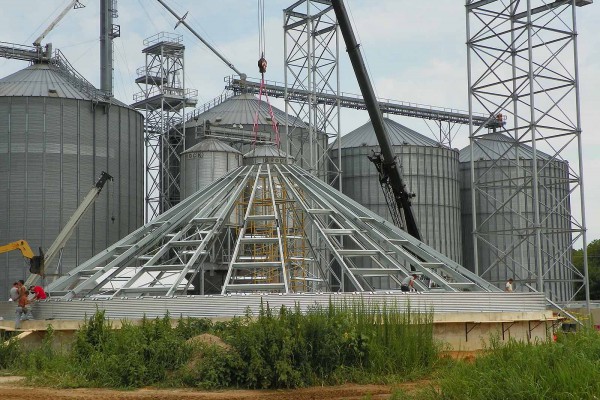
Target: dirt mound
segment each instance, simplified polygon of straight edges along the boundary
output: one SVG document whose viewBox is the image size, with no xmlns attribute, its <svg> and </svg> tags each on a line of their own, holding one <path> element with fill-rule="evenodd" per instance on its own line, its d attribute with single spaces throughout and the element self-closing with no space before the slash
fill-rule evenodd
<svg viewBox="0 0 600 400">
<path fill-rule="evenodd" d="M 206 333 L 192 337 L 185 342 L 192 347 L 192 351 L 190 358 L 185 367 L 187 370 L 191 371 L 195 370 L 198 365 L 204 357 L 206 353 L 206 348 L 214 346 L 219 348 L 227 352 L 231 351 L 231 346 L 225 343 L 220 337 Z"/>
<path fill-rule="evenodd" d="M 227 344 L 219 337 L 211 334 L 205 333 L 200 335 L 195 336 L 187 340 L 186 343 L 195 347 L 201 347 L 201 345 L 213 345 L 221 348 L 227 350 L 228 350 L 232 347 Z"/>
</svg>

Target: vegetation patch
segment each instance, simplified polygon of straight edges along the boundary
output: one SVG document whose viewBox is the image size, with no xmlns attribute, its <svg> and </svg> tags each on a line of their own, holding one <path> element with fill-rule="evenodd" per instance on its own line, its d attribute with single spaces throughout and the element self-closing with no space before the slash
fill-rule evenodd
<svg viewBox="0 0 600 400">
<path fill-rule="evenodd" d="M 408 309 L 400 309 L 395 305 L 376 305 L 361 303 L 330 304 L 326 307 L 315 307 L 303 313 L 299 308 L 272 310 L 267 303 L 262 305 L 258 314 L 215 323 L 205 319 L 180 319 L 174 328 L 169 316 L 155 320 L 145 319 L 138 325 L 125 323 L 120 330 L 114 329 L 101 310 L 89 318 L 76 334 L 74 343 L 69 349 L 57 350 L 52 347 L 53 334 L 51 330 L 40 348 L 29 350 L 20 347 L 18 343 L 9 343 L 0 349 L 0 368 L 14 373 L 25 374 L 31 383 L 48 386 L 133 388 L 151 385 L 195 387 L 210 389 L 233 387 L 254 388 L 288 388 L 331 383 L 385 381 L 386 377 L 417 377 L 429 372 L 438 358 L 439 349 L 433 338 L 432 315 L 415 313 Z"/>
<path fill-rule="evenodd" d="M 600 335 L 595 330 L 585 329 L 579 332 L 559 334 L 556 342 L 549 341 L 532 344 L 512 340 L 502 345 L 499 340 L 492 340 L 488 350 L 470 362 L 454 361 L 436 371 L 434 383 L 414 399 L 483 399 L 487 400 L 502 399 L 596 399 L 600 397 Z"/>
</svg>

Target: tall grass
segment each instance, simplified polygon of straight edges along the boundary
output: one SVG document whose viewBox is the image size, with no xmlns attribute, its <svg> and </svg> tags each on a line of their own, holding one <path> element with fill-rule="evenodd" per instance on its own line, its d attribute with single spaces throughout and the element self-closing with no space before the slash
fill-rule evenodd
<svg viewBox="0 0 600 400">
<path fill-rule="evenodd" d="M 440 373 L 439 387 L 420 397 L 431 399 L 483 399 L 487 400 L 502 399 L 545 399 L 600 399 L 600 333 L 590 330 L 583 330 L 582 332 L 559 335 L 557 343 L 545 342 L 535 345 L 512 341 L 503 346 L 497 341 L 493 341 L 487 354 L 476 359 L 473 363 L 457 362 Z"/>
<path fill-rule="evenodd" d="M 254 388 L 269 388 L 294 387 L 342 381 L 372 380 L 376 377 L 398 374 L 408 375 L 427 371 L 437 358 L 438 348 L 433 339 L 432 318 L 430 314 L 411 313 L 409 309 L 401 310 L 394 305 L 374 305 L 363 303 L 331 303 L 326 307 L 315 306 L 304 315 L 299 308 L 291 309 L 281 308 L 277 313 L 267 305 L 262 306 L 256 319 L 249 316 L 241 323 L 236 325 L 223 337 L 235 350 L 237 356 L 233 361 L 237 363 L 233 371 L 239 379 L 230 379 L 240 386 Z"/>
</svg>

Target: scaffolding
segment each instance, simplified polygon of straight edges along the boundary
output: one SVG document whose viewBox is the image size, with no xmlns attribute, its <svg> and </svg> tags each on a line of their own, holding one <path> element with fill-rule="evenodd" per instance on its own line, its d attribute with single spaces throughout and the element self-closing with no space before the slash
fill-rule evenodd
<svg viewBox="0 0 600 400">
<path fill-rule="evenodd" d="M 145 221 L 151 220 L 180 201 L 180 154 L 184 149 L 185 107 L 195 107 L 197 100 L 197 90 L 185 89 L 184 53 L 183 36 L 161 32 L 144 40 L 145 66 L 137 70 L 138 77 L 135 81 L 142 91 L 134 95 L 133 107 L 143 112 L 145 116 L 144 132 L 145 136 L 146 202 Z"/>
<path fill-rule="evenodd" d="M 585 0 L 562 1 L 533 0 L 529 1 L 481 1 L 467 0 L 466 5 L 467 27 L 469 112 L 477 111 L 497 117 L 496 122 L 483 127 L 470 124 L 474 271 L 483 276 L 497 270 L 497 276 L 512 276 L 523 287 L 529 285 L 556 301 L 568 301 L 584 290 L 589 303 L 587 275 L 585 209 L 584 202 L 576 18 L 576 6 L 591 4 Z M 575 243 L 582 243 L 584 251 L 584 271 L 579 271 L 573 264 L 571 254 Z M 475 151 L 488 151 L 492 148 L 504 150 L 485 156 L 491 160 L 486 168 L 477 173 Z M 480 265 L 483 253 L 492 255 L 489 265 Z M 572 197 L 580 199 L 580 205 L 570 202 Z M 571 156 L 574 162 L 568 163 L 566 156 Z M 562 168 L 562 173 L 552 172 Z M 484 217 L 476 218 L 483 211 Z"/>
</svg>

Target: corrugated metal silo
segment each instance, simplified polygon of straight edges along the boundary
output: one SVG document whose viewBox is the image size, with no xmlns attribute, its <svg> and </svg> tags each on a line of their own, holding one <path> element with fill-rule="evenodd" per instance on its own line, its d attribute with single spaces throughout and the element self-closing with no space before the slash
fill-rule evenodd
<svg viewBox="0 0 600 400">
<path fill-rule="evenodd" d="M 516 145 L 514 139 L 499 133 L 492 133 L 481 137 L 473 151 L 475 162 L 475 176 L 480 185 L 487 187 L 486 192 L 476 195 L 476 217 L 479 225 L 484 221 L 485 228 L 492 232 L 485 237 L 489 243 L 478 240 L 478 261 L 481 277 L 502 288 L 507 279 L 511 277 L 521 282 L 531 278 L 528 272 L 535 268 L 534 247 L 532 243 L 515 238 L 513 234 L 525 220 L 534 221 L 533 192 L 524 172 L 532 170 L 533 148 L 523 144 Z M 565 161 L 552 160 L 551 156 L 538 150 L 537 154 L 540 173 L 540 202 L 550 205 L 540 210 L 540 216 L 547 238 L 553 239 L 541 242 L 542 264 L 547 267 L 554 265 L 561 266 L 555 269 L 548 268 L 549 272 L 545 277 L 546 287 L 557 301 L 570 300 L 573 289 L 567 281 L 573 277 L 560 276 L 570 269 L 563 266 L 571 265 L 570 243 L 569 224 L 570 204 L 564 204 L 564 216 L 559 210 L 549 209 L 558 199 L 567 198 L 569 187 L 569 166 Z M 473 215 L 471 193 L 471 145 L 460 150 L 460 172 L 464 266 L 474 271 Z M 510 254 L 503 262 L 499 263 L 497 254 L 506 251 Z M 514 185 L 529 185 L 515 196 Z M 504 204 L 498 213 L 498 204 Z M 518 244 L 514 251 L 509 250 Z M 521 285 L 518 289 L 526 289 Z"/>
<path fill-rule="evenodd" d="M 401 165 L 403 178 L 407 184 L 407 188 L 416 195 L 412 202 L 415 216 L 424 242 L 460 264 L 462 260 L 460 206 L 458 171 L 458 151 L 441 146 L 438 142 L 414 131 L 386 117 L 385 122 L 391 137 L 395 152 Z M 380 150 L 371 121 L 341 137 L 342 187 L 343 193 L 392 222 L 391 216 L 380 185 L 377 171 L 373 163 L 366 157 Z M 337 158 L 337 144 L 333 143 L 330 149 L 332 160 Z"/>
<path fill-rule="evenodd" d="M 108 183 L 91 210 L 85 215 L 76 232 L 66 245 L 62 258 L 64 272 L 95 254 L 141 225 L 143 218 L 143 118 L 138 112 L 115 100 L 109 104 L 96 101 L 74 84 L 72 79 L 56 67 L 40 62 L 0 80 L 0 206 L 0 243 L 4 244 L 18 239 L 26 239 L 35 250 L 39 247 L 47 249 L 95 182 L 102 170 L 115 177 L 114 183 Z M 26 278 L 28 274 L 21 256 L 12 252 L 0 256 L 0 295 L 5 297 L 10 281 Z"/>
<path fill-rule="evenodd" d="M 181 186 L 182 198 L 185 198 L 194 193 L 202 189 L 241 165 L 242 161 L 242 154 L 237 150 L 217 139 L 211 138 L 206 138 L 182 153 L 182 184 Z"/>
</svg>

